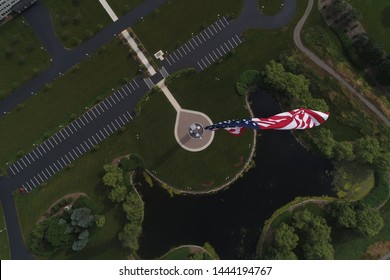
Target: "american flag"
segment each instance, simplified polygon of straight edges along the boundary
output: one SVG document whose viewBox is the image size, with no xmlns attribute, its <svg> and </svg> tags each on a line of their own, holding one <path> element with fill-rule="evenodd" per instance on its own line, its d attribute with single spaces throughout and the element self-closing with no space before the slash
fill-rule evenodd
<svg viewBox="0 0 390 280">
<path fill-rule="evenodd" d="M 216 130 L 222 128 L 226 130 L 230 133 L 237 136 L 241 135 L 246 128 L 249 128 L 261 130 L 273 129 L 280 130 L 285 130 L 306 129 L 318 126 L 328 119 L 330 113 L 328 112 L 325 113 L 318 111 L 307 109 L 300 108 L 287 112 L 280 113 L 268 118 L 257 118 L 237 120 L 231 120 L 219 122 L 205 127 L 205 129 L 212 130 Z"/>
</svg>

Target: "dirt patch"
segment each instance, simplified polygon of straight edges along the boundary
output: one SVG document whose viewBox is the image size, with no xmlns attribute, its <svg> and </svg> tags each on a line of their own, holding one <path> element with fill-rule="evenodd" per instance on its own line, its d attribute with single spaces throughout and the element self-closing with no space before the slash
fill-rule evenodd
<svg viewBox="0 0 390 280">
<path fill-rule="evenodd" d="M 384 256 L 388 253 L 390 252 L 390 241 L 379 241 L 369 246 L 366 253 L 367 258 L 371 259 L 375 259 L 375 260 L 379 259 Z"/>
<path fill-rule="evenodd" d="M 44 221 L 50 217 L 54 217 L 60 215 L 64 212 L 64 209 L 66 206 L 60 208 L 56 213 L 52 214 L 51 213 L 50 209 L 64 199 L 69 199 L 69 197 L 72 201 L 68 204 L 72 205 L 79 197 L 83 196 L 87 196 L 87 194 L 85 193 L 80 192 L 78 193 L 71 193 L 64 196 L 60 198 L 52 204 L 42 216 L 38 219 L 37 223 L 40 223 Z"/>
</svg>

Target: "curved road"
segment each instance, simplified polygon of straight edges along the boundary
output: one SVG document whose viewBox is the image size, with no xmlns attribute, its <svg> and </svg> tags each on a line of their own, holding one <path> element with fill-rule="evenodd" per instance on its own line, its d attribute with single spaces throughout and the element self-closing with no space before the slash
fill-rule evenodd
<svg viewBox="0 0 390 280">
<path fill-rule="evenodd" d="M 144 79 L 137 77 L 64 128 L 46 140 L 10 166 L 8 170 L 9 177 L 0 177 L 0 199 L 2 203 L 8 231 L 12 259 L 31 259 L 32 257 L 25 246 L 21 232 L 15 204 L 11 193 L 22 185 L 27 191 L 31 191 L 37 186 L 59 172 L 68 164 L 78 158 L 130 121 L 133 117 L 133 111 L 138 99 L 152 87 L 169 74 L 184 67 L 192 66 L 201 71 L 213 64 L 220 57 L 225 55 L 242 42 L 240 36 L 242 32 L 250 28 L 276 29 L 288 23 L 296 12 L 296 0 L 284 0 L 285 4 L 279 14 L 271 17 L 262 15 L 258 9 L 257 0 L 243 0 L 244 6 L 239 18 L 232 20 L 222 17 L 174 51 L 166 56 L 165 68 L 160 69 L 154 76 Z M 58 76 L 58 70 L 63 73 L 86 57 L 86 53 L 91 53 L 110 40 L 116 34 L 137 22 L 141 16 L 145 16 L 167 0 L 145 0 L 141 5 L 101 31 L 87 42 L 72 51 L 66 50 L 60 45 L 52 27 L 47 10 L 39 0 L 37 5 L 26 11 L 25 16 L 34 31 L 54 58 L 51 68 L 26 84 L 20 89 L 0 103 L 0 109 L 6 108 L 11 109 L 15 106 L 29 97 L 31 92 L 43 87 L 45 83 L 50 82 Z M 44 23 L 34 22 L 41 18 Z"/>
<path fill-rule="evenodd" d="M 337 80 L 364 103 L 370 110 L 388 126 L 390 126 L 390 122 L 382 112 L 373 104 L 366 98 L 364 97 L 362 93 L 355 89 L 352 85 L 345 81 L 341 75 L 339 74 L 311 51 L 303 45 L 300 35 L 302 28 L 308 17 L 310 13 L 313 6 L 313 0 L 309 0 L 308 5 L 305 12 L 303 16 L 295 27 L 294 32 L 293 39 L 294 37 L 294 42 L 298 49 L 308 56 L 314 63 L 331 75 Z"/>
</svg>

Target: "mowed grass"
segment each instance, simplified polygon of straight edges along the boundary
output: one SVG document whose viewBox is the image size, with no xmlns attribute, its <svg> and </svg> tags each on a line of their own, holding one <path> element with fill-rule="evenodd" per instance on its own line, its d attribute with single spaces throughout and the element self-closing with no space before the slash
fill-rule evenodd
<svg viewBox="0 0 390 280">
<path fill-rule="evenodd" d="M 215 259 L 206 251 L 204 251 L 198 247 L 192 248 L 191 244 L 187 246 L 183 246 L 175 248 L 170 251 L 166 254 L 159 258 L 161 260 L 185 260 L 190 259 L 191 255 L 193 255 L 194 251 L 199 252 L 205 252 L 206 254 L 206 259 L 210 260 Z"/>
<path fill-rule="evenodd" d="M 90 38 L 105 26 L 112 22 L 110 18 L 99 1 L 93 0 L 44 0 L 44 3 L 50 11 L 57 35 L 61 40 L 66 48 L 74 48 Z"/>
<path fill-rule="evenodd" d="M 129 11 L 133 9 L 137 6 L 143 2 L 143 0 L 108 0 L 107 2 L 111 7 L 112 9 L 116 14 L 119 17 L 123 15 Z"/>
<path fill-rule="evenodd" d="M 133 28 L 136 34 L 151 55 L 159 50 L 170 52 L 177 46 L 182 44 L 190 38 L 192 33 L 196 34 L 213 22 L 217 20 L 218 15 L 222 16 L 227 15 L 233 15 L 238 16 L 242 7 L 242 0 L 227 0 L 223 1 L 215 0 L 170 0 L 153 13 L 137 24 Z"/>
<path fill-rule="evenodd" d="M 259 9 L 263 14 L 271 16 L 276 14 L 281 10 L 283 2 L 283 0 L 258 0 Z"/>
<path fill-rule="evenodd" d="M 348 230 L 332 230 L 332 238 L 335 251 L 335 259 L 345 259 L 349 260 L 354 259 L 364 259 L 367 249 L 370 245 L 375 243 L 379 241 L 390 241 L 390 200 L 381 209 L 381 214 L 384 220 L 384 225 L 383 229 L 379 233 L 379 234 L 373 237 L 366 237 L 356 232 Z"/>
<path fill-rule="evenodd" d="M 31 29 L 24 23 L 22 17 L 17 17 L 0 27 L 0 100 L 7 96 L 17 89 L 18 87 L 32 78 L 41 71 L 48 68 L 50 63 L 48 54 L 45 50 L 41 49 L 42 45 L 34 35 Z"/>
<path fill-rule="evenodd" d="M 383 44 L 385 49 L 390 53 L 390 1 L 386 0 L 375 0 L 375 2 L 372 2 L 364 0 L 349 0 L 350 3 L 359 10 L 362 16 L 361 22 L 363 25 L 368 35 L 375 39 L 376 42 Z"/>
<path fill-rule="evenodd" d="M 50 87 L 31 97 L 20 107 L 9 114 L 0 118 L 0 127 L 2 138 L 0 145 L 0 165 L 4 165 L 7 162 L 15 160 L 16 156 L 19 151 L 27 152 L 32 149 L 32 144 L 41 142 L 45 134 L 48 136 L 59 129 L 59 125 L 68 123 L 73 113 L 75 117 L 85 111 L 85 107 L 93 104 L 97 97 L 111 92 L 111 88 L 119 86 L 125 77 L 129 78 L 134 77 L 137 73 L 138 67 L 129 54 L 128 49 L 117 38 L 105 46 L 105 50 L 101 50 L 96 53 L 60 78 L 52 83 Z"/>
<path fill-rule="evenodd" d="M 8 231 L 5 229 L 6 227 L 3 211 L 1 204 L 0 205 L 0 250 L 0 260 L 9 260 L 10 258 L 9 244 L 8 237 Z"/>
</svg>

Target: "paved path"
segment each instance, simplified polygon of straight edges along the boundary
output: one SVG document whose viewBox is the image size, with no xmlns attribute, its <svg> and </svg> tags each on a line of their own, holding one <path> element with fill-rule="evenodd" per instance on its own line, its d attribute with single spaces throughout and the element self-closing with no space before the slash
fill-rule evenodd
<svg viewBox="0 0 390 280">
<path fill-rule="evenodd" d="M 279 24 L 271 17 L 262 16 L 259 12 L 253 13 L 254 5 L 258 0 L 244 0 L 245 7 L 253 7 L 244 9 L 242 14 L 238 19 L 231 21 L 223 17 L 217 19 L 215 23 L 190 40 L 198 40 L 198 46 L 191 51 L 191 55 L 187 55 L 173 64 L 158 70 L 152 77 L 145 79 L 138 77 L 133 80 L 94 107 L 11 165 L 8 170 L 9 178 L 0 177 L 0 199 L 2 203 L 9 236 L 12 259 L 27 259 L 32 258 L 25 246 L 21 235 L 12 192 L 23 186 L 28 192 L 60 171 L 68 164 L 80 157 L 131 120 L 135 106 L 140 97 L 174 71 L 187 67 L 195 67 L 199 71 L 203 70 L 214 62 L 212 56 L 217 54 L 221 57 L 242 42 L 238 35 L 251 26 L 248 21 L 255 27 L 260 27 L 262 20 L 264 28 L 273 28 L 280 27 L 290 20 L 295 10 L 295 5 L 286 5 L 282 12 L 289 18 L 280 18 L 276 15 L 275 19 L 280 20 Z M 109 41 L 112 37 L 138 21 L 141 16 L 145 16 L 167 0 L 144 0 L 142 4 L 133 11 L 120 18 L 75 50 L 65 51 L 50 40 L 56 40 L 52 32 L 46 36 L 36 29 L 40 26 L 32 25 L 34 30 L 56 59 L 53 63 L 51 68 L 25 85 L 19 90 L 0 103 L 0 111 L 9 111 L 19 103 L 27 99 L 32 91 L 37 91 L 47 83 L 58 77 L 59 71 L 63 73 L 84 59 L 87 53 L 91 53 Z M 48 12 L 43 5 L 37 5 L 35 9 L 31 10 L 32 15 L 27 17 L 33 20 L 35 14 L 39 18 L 39 14 Z M 168 55 L 173 61 L 179 54 L 180 46 L 178 51 Z M 287 4 L 296 0 L 285 0 Z M 188 48 L 188 44 L 181 47 Z"/>
<path fill-rule="evenodd" d="M 294 30 L 294 34 L 293 36 L 295 45 L 297 46 L 299 50 L 306 54 L 313 62 L 335 78 L 337 80 L 351 92 L 359 99 L 379 118 L 388 126 L 390 126 L 390 122 L 382 112 L 373 104 L 366 98 L 363 95 L 360 91 L 356 90 L 353 86 L 343 79 L 344 78 L 307 48 L 303 44 L 300 36 L 302 28 L 311 11 L 313 4 L 313 0 L 309 0 L 308 5 L 303 17 L 300 20 Z"/>
</svg>

